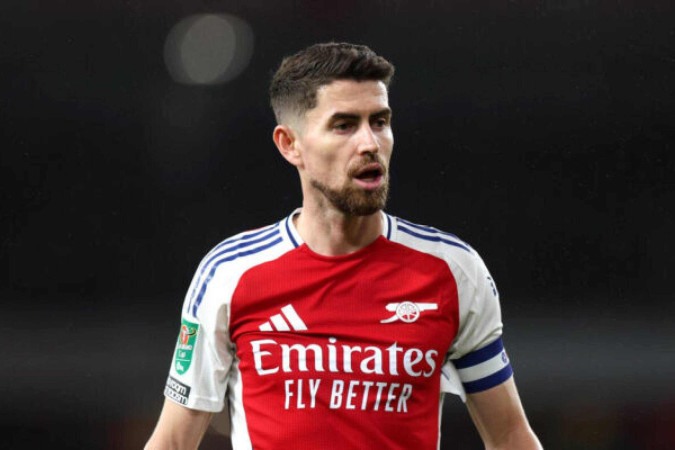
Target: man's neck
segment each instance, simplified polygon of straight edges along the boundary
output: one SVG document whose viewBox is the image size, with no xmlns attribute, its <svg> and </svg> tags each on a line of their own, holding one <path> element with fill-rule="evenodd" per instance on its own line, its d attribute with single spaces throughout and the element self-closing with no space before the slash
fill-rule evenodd
<svg viewBox="0 0 675 450">
<path fill-rule="evenodd" d="M 330 208 L 313 208 L 304 204 L 301 213 L 294 218 L 295 227 L 305 243 L 312 251 L 325 256 L 337 256 L 351 253 L 365 247 L 377 239 L 382 234 L 382 222 L 380 212 L 365 216 L 350 216 Z"/>
</svg>

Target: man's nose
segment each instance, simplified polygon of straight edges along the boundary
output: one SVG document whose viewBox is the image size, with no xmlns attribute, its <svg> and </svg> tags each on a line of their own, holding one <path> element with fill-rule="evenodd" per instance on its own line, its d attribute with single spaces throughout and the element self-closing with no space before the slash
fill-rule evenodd
<svg viewBox="0 0 675 450">
<path fill-rule="evenodd" d="M 368 124 L 361 127 L 358 134 L 358 149 L 359 153 L 374 153 L 378 151 L 380 146 L 379 140 L 369 124 Z"/>
</svg>

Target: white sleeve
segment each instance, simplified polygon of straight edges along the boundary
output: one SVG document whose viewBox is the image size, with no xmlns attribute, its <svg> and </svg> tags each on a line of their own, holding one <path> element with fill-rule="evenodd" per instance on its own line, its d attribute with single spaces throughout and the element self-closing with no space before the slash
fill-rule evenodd
<svg viewBox="0 0 675 450">
<path fill-rule="evenodd" d="M 485 346 L 501 336 L 502 330 L 501 311 L 498 292 L 495 284 L 488 270 L 480 256 L 474 254 L 472 258 L 472 264 L 459 272 L 458 288 L 460 317 L 459 329 L 450 351 L 450 359 L 457 359 Z"/>
<path fill-rule="evenodd" d="M 205 273 L 206 264 L 202 264 L 195 275 L 187 294 L 184 303 L 180 330 L 164 393 L 166 397 L 189 408 L 206 411 L 217 412 L 223 410 L 228 375 L 233 358 L 227 330 L 229 302 L 223 302 L 224 295 L 222 275 Z"/>
<path fill-rule="evenodd" d="M 466 393 L 474 393 L 488 389 L 504 382 L 512 375 L 512 370 L 501 339 L 502 329 L 501 312 L 498 293 L 495 283 L 480 256 L 475 253 L 458 261 L 456 265 L 451 264 L 451 268 L 455 274 L 458 287 L 460 320 L 458 333 L 448 354 L 448 360 L 442 369 L 441 386 L 443 391 L 460 395 L 464 399 Z"/>
</svg>

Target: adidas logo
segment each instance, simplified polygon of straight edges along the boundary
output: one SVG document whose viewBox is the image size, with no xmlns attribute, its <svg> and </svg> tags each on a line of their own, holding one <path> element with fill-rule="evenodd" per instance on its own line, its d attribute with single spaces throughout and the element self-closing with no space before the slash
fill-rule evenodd
<svg viewBox="0 0 675 450">
<path fill-rule="evenodd" d="M 274 331 L 274 330 L 282 332 L 289 331 L 303 331 L 307 330 L 307 326 L 297 313 L 290 303 L 281 309 L 281 314 L 276 314 L 270 317 L 270 320 L 259 326 L 259 331 Z"/>
</svg>

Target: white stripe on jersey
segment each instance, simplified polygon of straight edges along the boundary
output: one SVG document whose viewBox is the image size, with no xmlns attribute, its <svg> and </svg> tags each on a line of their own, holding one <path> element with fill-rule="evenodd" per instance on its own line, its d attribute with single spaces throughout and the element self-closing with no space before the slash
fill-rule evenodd
<svg viewBox="0 0 675 450">
<path fill-rule="evenodd" d="M 297 313 L 293 307 L 289 304 L 281 309 L 284 314 L 291 324 L 295 331 L 302 331 L 307 330 L 307 326 Z"/>
<path fill-rule="evenodd" d="M 503 350 L 493 357 L 479 364 L 469 367 L 457 370 L 463 383 L 467 383 L 487 377 L 496 373 L 505 367 L 509 364 L 508 357 L 507 359 Z"/>
<path fill-rule="evenodd" d="M 284 319 L 281 315 L 282 314 L 276 314 L 270 317 L 272 322 L 278 331 L 290 331 L 290 328 Z"/>
</svg>

